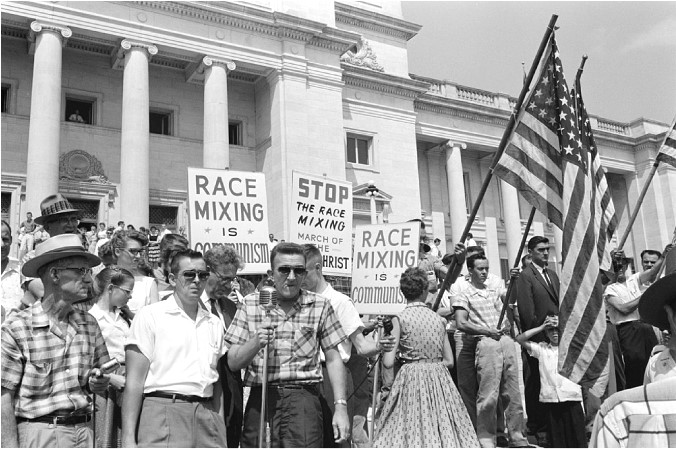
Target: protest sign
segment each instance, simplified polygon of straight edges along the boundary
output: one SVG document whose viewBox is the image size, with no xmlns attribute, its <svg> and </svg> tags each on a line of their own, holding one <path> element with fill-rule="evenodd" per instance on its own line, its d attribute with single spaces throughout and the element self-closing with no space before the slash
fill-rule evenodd
<svg viewBox="0 0 676 449">
<path fill-rule="evenodd" d="M 188 167 L 188 195 L 190 230 L 190 242 L 195 251 L 205 252 L 217 244 L 230 244 L 234 246 L 246 264 L 241 274 L 265 273 L 270 268 L 270 252 L 268 228 L 268 215 L 264 174 L 259 173 L 197 168 Z"/>
<path fill-rule="evenodd" d="M 399 285 L 401 275 L 407 268 L 418 266 L 418 258 L 420 226 L 418 222 L 356 226 L 355 231 L 355 240 L 352 278 L 351 297 L 357 309 L 360 314 L 375 314 L 394 315 L 402 311 L 406 305 L 406 301 L 400 290 Z"/>
<path fill-rule="evenodd" d="M 290 216 L 290 232 L 291 240 L 300 244 L 311 243 L 317 246 L 323 255 L 323 274 L 349 276 L 351 272 L 350 260 L 351 256 L 353 210 L 352 195 L 352 184 L 348 181 L 340 181 L 293 171 L 292 206 Z"/>
</svg>

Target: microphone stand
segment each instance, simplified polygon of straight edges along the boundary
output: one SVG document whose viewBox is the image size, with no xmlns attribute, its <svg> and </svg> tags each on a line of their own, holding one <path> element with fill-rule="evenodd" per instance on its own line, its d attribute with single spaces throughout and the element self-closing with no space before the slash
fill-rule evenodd
<svg viewBox="0 0 676 449">
<path fill-rule="evenodd" d="M 262 390 L 259 429 L 259 444 L 261 448 L 270 448 L 270 432 L 269 423 L 266 418 L 267 410 L 267 395 L 268 373 L 268 344 L 264 348 Z"/>
</svg>

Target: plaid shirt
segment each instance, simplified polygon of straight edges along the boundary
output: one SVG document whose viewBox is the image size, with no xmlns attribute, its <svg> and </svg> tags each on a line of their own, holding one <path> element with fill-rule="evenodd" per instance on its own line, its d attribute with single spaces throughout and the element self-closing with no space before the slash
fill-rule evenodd
<svg viewBox="0 0 676 449">
<path fill-rule="evenodd" d="M 299 299 L 287 315 L 278 307 L 269 312 L 269 318 L 275 328 L 274 340 L 269 347 L 268 376 L 269 383 L 290 382 L 315 383 L 322 381 L 322 372 L 319 357 L 320 344 L 323 350 L 334 348 L 344 340 L 346 336 L 335 313 L 328 300 L 319 294 L 303 290 Z M 226 345 L 228 349 L 233 345 L 242 345 L 255 335 L 258 327 L 266 318 L 266 312 L 259 306 L 258 293 L 247 295 L 237 312 L 225 336 Z M 262 348 L 246 369 L 244 380 L 246 386 L 258 386 L 262 384 L 263 370 L 263 352 Z"/>
<path fill-rule="evenodd" d="M 470 282 L 456 297 L 453 306 L 456 309 L 460 308 L 468 311 L 468 321 L 476 325 L 493 329 L 497 328 L 497 326 L 503 303 L 500 296 L 504 293 L 504 287 L 492 286 L 487 286 L 483 289 L 478 289 Z"/>
<path fill-rule="evenodd" d="M 37 301 L 30 307 L 10 317 L 2 326 L 1 361 L 1 386 L 15 392 L 15 416 L 26 418 L 36 418 L 56 412 L 65 413 L 89 407 L 90 400 L 86 391 L 89 370 L 106 362 L 109 358 L 104 339 L 95 318 L 84 312 L 74 311 L 69 314 L 67 330 L 65 336 L 59 327 L 53 323 L 43 309 L 41 301 Z"/>
<path fill-rule="evenodd" d="M 660 381 L 615 393 L 604 402 L 596 416 L 589 447 L 676 447 L 676 377 L 671 377 Z"/>
</svg>

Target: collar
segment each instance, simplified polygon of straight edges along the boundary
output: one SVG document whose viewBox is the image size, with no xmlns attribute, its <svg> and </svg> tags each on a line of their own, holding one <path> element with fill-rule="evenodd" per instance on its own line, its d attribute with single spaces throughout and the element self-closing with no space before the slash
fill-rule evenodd
<svg viewBox="0 0 676 449">
<path fill-rule="evenodd" d="M 533 262 L 533 263 L 530 264 L 541 274 L 543 274 L 543 272 L 546 267 L 541 267 L 537 264 Z"/>
<path fill-rule="evenodd" d="M 165 302 L 166 304 L 166 312 L 173 314 L 181 314 L 187 317 L 189 316 L 186 313 L 178 304 L 175 292 L 173 294 L 166 298 Z M 205 318 L 209 318 L 211 314 L 210 310 L 207 309 L 205 304 L 202 300 L 202 296 L 198 302 L 198 306 L 197 313 L 195 321 L 196 323 Z M 208 302 L 208 296 L 207 299 Z"/>
<path fill-rule="evenodd" d="M 114 311 L 112 317 L 108 312 L 103 310 L 96 302 L 89 310 L 88 313 L 98 320 L 103 319 L 110 322 L 114 322 L 118 320 L 120 316 L 120 309 L 115 306 Z"/>
<path fill-rule="evenodd" d="M 32 329 L 50 326 L 51 322 L 50 318 L 46 311 L 43 309 L 41 300 L 35 302 L 27 309 L 30 320 L 30 325 Z M 82 325 L 86 325 L 86 319 L 77 309 L 72 309 L 68 316 L 68 323 L 74 327 L 78 327 Z"/>
</svg>

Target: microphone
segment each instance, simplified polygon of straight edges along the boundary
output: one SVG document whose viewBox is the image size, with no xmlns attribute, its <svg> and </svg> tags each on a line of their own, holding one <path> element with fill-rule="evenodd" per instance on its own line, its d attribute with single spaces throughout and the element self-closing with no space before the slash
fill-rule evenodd
<svg viewBox="0 0 676 449">
<path fill-rule="evenodd" d="M 277 307 L 278 299 L 278 293 L 275 287 L 266 285 L 262 287 L 259 293 L 259 300 L 260 304 L 264 309 L 268 313 L 273 309 Z"/>
<path fill-rule="evenodd" d="M 389 316 L 387 316 L 383 318 L 382 322 L 384 330 L 384 335 L 387 336 L 391 335 L 391 331 L 393 330 L 392 318 Z"/>
</svg>

